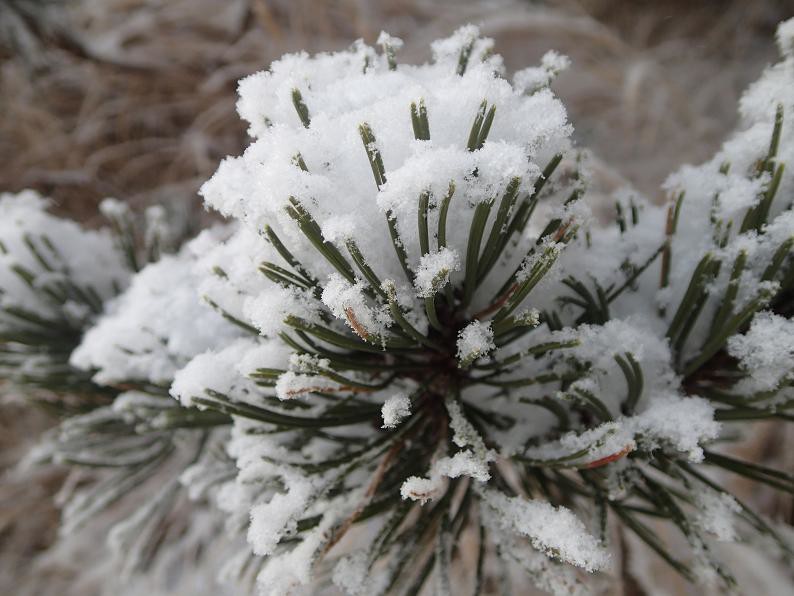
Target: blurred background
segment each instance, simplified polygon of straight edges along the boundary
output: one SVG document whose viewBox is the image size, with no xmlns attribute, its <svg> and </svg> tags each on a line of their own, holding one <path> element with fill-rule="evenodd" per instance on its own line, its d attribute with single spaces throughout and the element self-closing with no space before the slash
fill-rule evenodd
<svg viewBox="0 0 794 596">
<path fill-rule="evenodd" d="M 429 58 L 429 42 L 468 22 L 478 24 L 485 35 L 493 37 L 509 71 L 535 64 L 549 48 L 571 57 L 573 65 L 553 86 L 569 110 L 577 143 L 592 150 L 601 181 L 608 187 L 628 183 L 653 197 L 661 197 L 659 183 L 682 163 L 705 161 L 736 123 L 736 103 L 742 90 L 777 58 L 773 32 L 778 22 L 794 15 L 793 0 L 434 0 L 0 0 L 0 192 L 33 188 L 53 198 L 57 212 L 94 224 L 98 201 L 110 195 L 140 207 L 157 202 L 191 215 L 202 212 L 196 191 L 224 155 L 240 153 L 247 143 L 245 128 L 234 111 L 237 79 L 266 67 L 285 52 L 341 49 L 359 37 L 372 44 L 382 29 L 406 41 L 398 59 L 415 63 Z M 10 399 L 0 405 L 0 594 L 38 594 L 43 581 L 37 559 L 56 537 L 58 514 L 52 500 L 65 475 L 54 467 L 20 477 L 7 473 L 52 420 Z M 753 449 L 762 451 L 775 444 L 776 428 L 768 427 Z M 80 567 L 48 573 L 80 574 Z"/>
</svg>

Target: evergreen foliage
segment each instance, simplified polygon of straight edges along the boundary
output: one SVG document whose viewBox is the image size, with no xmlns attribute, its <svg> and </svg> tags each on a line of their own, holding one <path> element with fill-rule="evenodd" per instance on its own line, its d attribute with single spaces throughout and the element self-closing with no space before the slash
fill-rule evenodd
<svg viewBox="0 0 794 596">
<path fill-rule="evenodd" d="M 556 594 L 587 593 L 594 574 L 611 572 L 615 532 L 632 533 L 689 581 L 728 588 L 735 581 L 714 550 L 715 542 L 760 538 L 771 555 L 790 560 L 793 548 L 776 525 L 730 493 L 728 480 L 740 476 L 788 494 L 794 492 L 792 474 L 731 455 L 729 441 L 755 420 L 794 418 L 794 168 L 794 20 L 780 25 L 781 62 L 769 68 L 741 99 L 741 126 L 710 162 L 684 167 L 665 183 L 670 202 L 660 207 L 629 189 L 615 195 L 615 223 L 602 227 L 589 215 L 587 154 L 572 147 L 565 109 L 549 88 L 568 60 L 553 53 L 508 81 L 500 58 L 472 26 L 433 44 L 433 62 L 418 67 L 398 63 L 398 39 L 381 34 L 381 54 L 360 42 L 344 53 L 288 56 L 241 82 L 239 108 L 255 140 L 239 158 L 228 158 L 201 191 L 207 204 L 235 222 L 203 232 L 174 255 L 159 256 L 163 231 L 147 233 L 143 249 L 128 215 L 109 205 L 115 248 L 108 232 L 88 232 L 46 215 L 42 201 L 27 194 L 0 198 L 2 376 L 33 392 L 86 396 L 35 456 L 107 470 L 98 482 L 76 494 L 64 510 L 66 533 L 137 488 L 142 504 L 110 533 L 129 570 L 146 569 L 185 496 L 212 497 L 231 534 L 246 534 L 248 544 L 222 574 L 241 583 L 255 576 L 261 593 L 279 595 L 329 581 L 348 594 L 418 593 L 432 582 L 437 594 L 482 592 L 519 567 L 538 588 Z M 668 523 L 690 547 L 686 554 L 665 544 L 654 528 Z M 470 544 L 479 552 L 473 566 L 459 563 Z"/>
</svg>

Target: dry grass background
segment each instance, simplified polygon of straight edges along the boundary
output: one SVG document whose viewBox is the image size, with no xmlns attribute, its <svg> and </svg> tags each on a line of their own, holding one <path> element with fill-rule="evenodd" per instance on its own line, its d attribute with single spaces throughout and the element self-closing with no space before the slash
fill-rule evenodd
<svg viewBox="0 0 794 596">
<path fill-rule="evenodd" d="M 791 0 L 667 0 L 663 1 L 567 0 L 536 2 L 513 0 L 84 0 L 6 0 L 0 8 L 0 35 L 4 36 L 0 67 L 0 180 L 4 189 L 36 188 L 53 197 L 64 211 L 89 216 L 98 200 L 111 195 L 137 203 L 186 201 L 196 207 L 195 191 L 224 155 L 238 152 L 245 142 L 244 128 L 234 112 L 236 80 L 265 66 L 287 51 L 337 49 L 360 37 L 372 42 L 382 28 L 408 41 L 403 59 L 414 62 L 428 56 L 427 42 L 465 22 L 478 22 L 494 38 L 510 69 L 534 63 L 550 47 L 570 55 L 575 66 L 556 84 L 576 126 L 578 140 L 646 192 L 655 192 L 661 179 L 679 163 L 704 159 L 733 125 L 737 95 L 775 55 L 772 37 L 776 23 L 794 12 Z"/>
<path fill-rule="evenodd" d="M 361 36 L 371 44 L 383 28 L 407 41 L 400 58 L 413 63 L 428 57 L 428 42 L 467 22 L 479 23 L 485 34 L 493 37 L 510 70 L 534 63 L 551 47 L 571 56 L 574 65 L 554 86 L 569 109 L 578 142 L 594 151 L 599 181 L 605 188 L 626 182 L 655 197 L 661 180 L 681 163 L 705 160 L 734 126 L 738 95 L 776 56 L 773 40 L 774 25 L 794 14 L 792 0 L 548 0 L 188 0 L 3 0 L 0 4 L 0 191 L 35 188 L 54 198 L 59 211 L 92 223 L 97 203 L 106 196 L 116 196 L 136 206 L 159 202 L 198 221 L 201 206 L 196 191 L 224 155 L 238 153 L 246 143 L 244 127 L 234 112 L 236 79 L 265 67 L 285 51 L 340 49 Z M 63 476 L 56 468 L 18 476 L 8 471 L 0 480 L 0 594 L 42 594 L 41 576 L 32 572 L 37 555 L 54 539 L 57 513 L 50 501 Z M 12 467 L 51 419 L 18 405 L 0 403 L 0 474 Z M 748 449 L 767 459 L 791 458 L 791 434 L 767 425 Z M 762 492 L 755 496 L 768 510 L 792 518 L 791 503 Z"/>
</svg>

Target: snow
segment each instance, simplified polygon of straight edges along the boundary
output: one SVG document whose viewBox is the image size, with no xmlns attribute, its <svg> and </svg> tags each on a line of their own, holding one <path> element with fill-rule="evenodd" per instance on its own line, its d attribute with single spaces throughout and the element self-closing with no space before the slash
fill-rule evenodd
<svg viewBox="0 0 794 596">
<path fill-rule="evenodd" d="M 579 467 L 586 467 L 594 463 L 610 463 L 627 455 L 639 447 L 650 450 L 661 448 L 672 453 L 679 452 L 692 462 L 700 462 L 703 456 L 702 445 L 718 438 L 721 426 L 714 419 L 714 409 L 708 401 L 694 396 L 683 397 L 670 393 L 660 393 L 653 396 L 645 410 L 632 417 L 621 417 L 614 421 L 605 423 L 580 433 L 571 431 L 562 436 L 559 440 L 524 450 L 523 456 L 531 459 L 550 460 L 566 457 L 584 450 L 586 454 L 565 463 Z"/>
<path fill-rule="evenodd" d="M 188 247 L 178 255 L 165 256 L 158 262 L 147 266 L 133 280 L 129 289 L 108 305 L 106 313 L 85 336 L 81 344 L 72 354 L 71 363 L 78 368 L 94 371 L 95 382 L 106 384 L 143 380 L 158 384 L 169 383 L 179 369 L 196 355 L 239 336 L 238 330 L 198 299 L 199 278 L 191 268 L 195 258 Z"/>
<path fill-rule="evenodd" d="M 315 392 L 330 392 L 337 391 L 342 387 L 337 383 L 323 378 L 316 375 L 308 374 L 302 374 L 291 371 L 287 371 L 278 378 L 275 388 L 276 396 L 282 400 L 289 400 L 293 398 Z"/>
<path fill-rule="evenodd" d="M 296 532 L 298 518 L 302 515 L 316 492 L 311 482 L 299 474 L 285 471 L 281 476 L 285 483 L 286 491 L 277 493 L 268 501 L 255 505 L 250 512 L 251 522 L 248 529 L 248 541 L 256 555 L 263 556 L 272 554 L 279 541 L 286 535 Z"/>
<path fill-rule="evenodd" d="M 607 458 L 615 454 L 628 453 L 636 448 L 635 438 L 628 425 L 622 421 L 605 423 L 581 433 L 572 431 L 563 435 L 558 441 L 545 443 L 541 446 L 531 448 L 524 451 L 523 455 L 529 459 L 550 460 L 567 457 L 585 449 L 586 453 L 583 457 L 569 461 L 573 465 L 584 465 Z"/>
<path fill-rule="evenodd" d="M 435 63 L 415 67 L 401 64 L 389 71 L 384 57 L 359 44 L 348 51 L 314 56 L 295 53 L 273 63 L 268 71 L 252 75 L 241 82 L 238 109 L 256 139 L 241 157 L 226 159 L 201 191 L 208 206 L 242 221 L 254 231 L 269 224 L 316 277 L 323 280 L 334 271 L 302 237 L 284 208 L 294 196 L 316 221 L 326 242 L 354 236 L 367 262 L 382 279 L 403 277 L 387 232 L 386 213 L 391 212 L 413 269 L 417 269 L 422 255 L 417 251 L 416 198 L 425 190 L 432 194 L 428 226 L 432 234 L 437 226 L 437 206 L 452 182 L 456 188 L 447 228 L 447 247 L 464 255 L 469 218 L 475 204 L 499 196 L 512 176 L 522 178 L 522 190 L 528 190 L 550 156 L 569 147 L 570 130 L 562 104 L 547 89 L 526 98 L 498 75 L 501 68 L 497 56 L 481 59 L 493 42 L 476 40 L 464 77 L 455 73 L 461 48 L 476 35 L 476 28 L 468 27 L 434 47 Z M 483 100 L 497 107 L 488 140 L 480 150 L 472 152 L 465 149 L 471 123 Z M 365 121 L 371 127 L 386 170 L 386 184 L 377 189 L 357 127 Z M 431 141 L 414 142 L 409 117 L 410 104 L 422 99 L 427 107 Z M 301 124 L 292 102 L 292 90 L 299 88 L 312 120 L 308 130 Z M 300 152 L 309 172 L 294 166 L 293 157 Z M 371 65 L 363 72 L 365 60 Z"/>
<path fill-rule="evenodd" d="M 513 83 L 516 88 L 527 94 L 533 94 L 550 85 L 555 78 L 570 66 L 570 59 L 566 56 L 552 50 L 547 52 L 542 58 L 540 67 L 529 67 L 518 71 L 514 74 Z"/>
<path fill-rule="evenodd" d="M 445 39 L 434 41 L 431 45 L 434 61 L 441 64 L 456 63 L 462 49 L 471 46 L 471 56 L 469 62 L 474 63 L 483 59 L 484 55 L 493 49 L 493 39 L 481 38 L 479 29 L 473 25 L 466 25 L 461 27 L 452 35 Z M 501 57 L 495 56 L 493 60 L 501 61 Z"/>
<path fill-rule="evenodd" d="M 450 457 L 439 460 L 434 467 L 434 471 L 443 476 L 451 478 L 456 478 L 464 475 L 472 478 L 480 482 L 487 482 L 491 477 L 488 469 L 487 462 L 468 451 L 459 451 Z"/>
<path fill-rule="evenodd" d="M 169 242 L 172 231 L 167 223 L 167 214 L 165 208 L 160 205 L 154 205 L 146 208 L 145 213 L 145 227 L 144 242 L 146 247 L 150 250 L 154 247 Z"/>
<path fill-rule="evenodd" d="M 658 446 L 664 447 L 668 446 L 686 455 L 691 462 L 700 462 L 703 457 L 702 444 L 715 439 L 720 435 L 721 424 L 714 420 L 714 407 L 706 400 L 695 396 L 685 397 L 668 394 L 661 394 L 653 399 L 647 409 L 633 420 L 632 426 L 635 433 L 642 434 L 647 448 Z"/>
<path fill-rule="evenodd" d="M 323 516 L 319 526 L 303 534 L 302 539 L 295 547 L 282 554 L 268 558 L 264 566 L 257 577 L 257 583 L 261 594 L 268 596 L 280 596 L 293 593 L 301 586 L 308 584 L 312 581 L 314 567 L 319 558 L 320 551 L 325 545 L 330 537 L 331 531 L 338 520 L 338 508 L 330 508 Z"/>
<path fill-rule="evenodd" d="M 128 205 L 124 202 L 112 197 L 109 197 L 102 200 L 99 205 L 99 209 L 102 214 L 109 219 L 123 220 L 125 218 L 130 216 L 131 211 Z"/>
<path fill-rule="evenodd" d="M 493 339 L 493 331 L 490 322 L 484 324 L 480 321 L 473 321 L 460 331 L 457 342 L 457 356 L 460 367 L 464 368 L 479 358 L 486 355 L 492 351 L 495 347 Z"/>
<path fill-rule="evenodd" d="M 333 569 L 333 583 L 346 594 L 353 596 L 360 596 L 370 593 L 370 588 L 367 584 L 368 569 L 366 551 L 360 550 L 349 555 L 342 557 Z"/>
<path fill-rule="evenodd" d="M 410 477 L 401 486 L 401 498 L 416 500 L 423 504 L 440 496 L 445 486 L 445 478 L 456 478 L 460 476 L 468 476 L 481 483 L 485 483 L 490 479 L 489 464 L 496 459 L 496 454 L 488 448 L 476 429 L 466 417 L 459 403 L 452 398 L 448 398 L 445 403 L 449 418 L 450 427 L 453 431 L 452 442 L 461 449 L 453 455 L 438 458 L 431 466 L 428 478 Z"/>
<path fill-rule="evenodd" d="M 208 390 L 226 394 L 242 383 L 241 374 L 238 366 L 256 346 L 248 339 L 239 339 L 216 351 L 208 350 L 197 355 L 188 362 L 174 375 L 170 390 L 171 395 L 187 407 L 194 405 L 193 399 L 197 397 L 203 397 Z"/>
<path fill-rule="evenodd" d="M 76 324 L 81 324 L 88 313 L 72 300 L 68 300 L 64 308 L 73 308 L 59 316 L 56 311 L 62 307 L 53 303 L 42 290 L 56 288 L 67 279 L 85 288 L 92 288 L 102 302 L 116 293 L 116 287 L 126 285 L 129 273 L 115 248 L 110 233 L 106 230 L 93 231 L 80 228 L 76 223 L 48 214 L 49 201 L 34 191 L 27 190 L 16 194 L 0 193 L 0 302 L 5 306 L 20 306 L 46 317 L 60 318 L 68 312 L 78 318 Z M 35 276 L 32 287 L 22 280 L 17 272 L 20 268 Z M 6 315 L 1 315 L 0 323 L 7 326 Z M 36 253 L 40 256 L 51 270 L 46 269 Z"/>
<path fill-rule="evenodd" d="M 610 562 L 609 552 L 592 536 L 588 533 L 583 523 L 569 510 L 562 507 L 557 508 L 546 502 L 523 499 L 519 497 L 509 497 L 495 490 L 484 490 L 483 495 L 483 506 L 493 511 L 502 530 L 514 532 L 528 537 L 535 548 L 559 559 L 590 571 L 606 569 Z"/>
<path fill-rule="evenodd" d="M 415 476 L 411 476 L 404 481 L 401 486 L 400 493 L 403 500 L 408 499 L 416 501 L 423 505 L 430 500 L 434 500 L 442 494 L 445 487 L 445 483 L 440 473 L 434 477 L 428 478 L 423 478 Z"/>
<path fill-rule="evenodd" d="M 444 402 L 450 418 L 450 426 L 453 431 L 452 443 L 461 448 L 470 447 L 480 456 L 485 457 L 487 450 L 482 438 L 474 427 L 465 416 L 459 403 L 451 398 L 449 398 Z"/>
<path fill-rule="evenodd" d="M 754 388 L 758 391 L 765 391 L 777 388 L 785 377 L 794 371 L 794 322 L 771 312 L 764 311 L 757 314 L 753 319 L 747 332 L 742 335 L 735 335 L 729 338 L 727 346 L 729 354 L 739 360 L 741 366 L 750 376 L 754 382 Z"/>
<path fill-rule="evenodd" d="M 592 326 L 582 325 L 576 330 L 580 343 L 573 351 L 583 360 L 591 362 L 595 367 L 602 368 L 612 366 L 614 354 L 631 353 L 638 362 L 665 361 L 669 360 L 670 355 L 668 346 L 664 340 L 654 336 L 647 327 L 643 326 L 644 321 L 634 318 L 625 320 L 614 319 L 600 326 Z"/>
<path fill-rule="evenodd" d="M 370 307 L 364 293 L 365 283 L 360 281 L 354 285 L 347 282 L 338 274 L 333 274 L 328 279 L 322 293 L 322 300 L 335 316 L 342 320 L 360 337 L 365 340 L 375 339 L 384 336 L 391 323 L 391 318 L 385 307 L 377 308 Z"/>
<path fill-rule="evenodd" d="M 418 297 L 423 298 L 431 298 L 449 282 L 451 272 L 460 270 L 460 258 L 457 251 L 445 247 L 438 251 L 426 254 L 421 257 L 414 281 Z"/>
<path fill-rule="evenodd" d="M 794 58 L 794 18 L 791 18 L 778 25 L 776 37 L 780 52 L 785 57 L 790 58 Z"/>
<path fill-rule="evenodd" d="M 718 541 L 727 542 L 734 542 L 737 537 L 734 525 L 738 514 L 741 512 L 741 507 L 731 495 L 710 490 L 701 490 L 696 493 L 697 511 L 695 520 L 698 526 L 715 537 Z"/>
<path fill-rule="evenodd" d="M 318 307 L 310 293 L 293 287 L 287 288 L 273 284 L 255 295 L 245 297 L 242 307 L 244 318 L 259 330 L 263 336 L 270 337 L 276 336 L 284 327 L 284 320 L 290 315 L 301 318 L 310 322 L 318 322 Z"/>
<path fill-rule="evenodd" d="M 384 31 L 381 31 L 377 39 L 376 44 L 382 46 L 389 46 L 396 50 L 402 48 L 404 44 L 403 40 L 397 37 L 391 35 Z"/>
<path fill-rule="evenodd" d="M 407 417 L 411 415 L 411 402 L 409 397 L 403 393 L 397 393 L 387 399 L 382 408 L 383 428 L 394 428 Z"/>
<path fill-rule="evenodd" d="M 567 56 L 560 54 L 554 50 L 550 50 L 544 54 L 541 60 L 542 66 L 546 69 L 553 72 L 558 73 L 563 71 L 570 67 L 571 61 Z"/>
</svg>

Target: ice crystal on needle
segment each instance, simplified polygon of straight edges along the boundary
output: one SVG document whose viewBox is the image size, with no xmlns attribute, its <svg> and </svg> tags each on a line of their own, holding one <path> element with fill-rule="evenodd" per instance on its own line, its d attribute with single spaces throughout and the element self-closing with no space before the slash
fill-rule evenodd
<svg viewBox="0 0 794 596">
<path fill-rule="evenodd" d="M 388 398 L 384 403 L 382 408 L 383 428 L 392 428 L 396 427 L 398 423 L 411 414 L 411 406 L 410 399 L 404 393 L 398 393 Z"/>
</svg>

